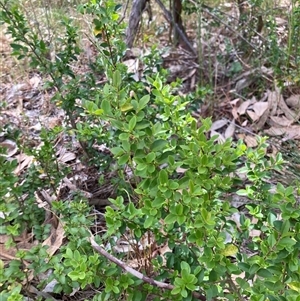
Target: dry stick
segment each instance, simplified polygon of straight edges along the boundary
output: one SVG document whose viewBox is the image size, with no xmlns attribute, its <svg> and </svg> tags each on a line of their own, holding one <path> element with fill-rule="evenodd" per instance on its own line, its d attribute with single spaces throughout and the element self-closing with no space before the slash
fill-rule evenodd
<svg viewBox="0 0 300 301">
<path fill-rule="evenodd" d="M 122 23 L 121 22 L 125 19 L 126 12 L 128 7 L 129 1 L 130 0 L 127 0 L 124 10 L 123 15 L 118 22 L 118 25 Z"/>
<path fill-rule="evenodd" d="M 196 58 L 197 54 L 190 42 L 188 40 L 186 36 L 182 31 L 178 25 L 179 24 L 175 23 L 172 17 L 170 12 L 168 11 L 164 5 L 160 0 L 156 0 L 156 1 L 162 10 L 164 15 L 164 16 L 168 22 L 174 26 L 182 39 L 186 45 Z"/>
<path fill-rule="evenodd" d="M 105 257 L 110 261 L 116 264 L 124 270 L 132 275 L 145 282 L 153 286 L 155 286 L 164 289 L 173 290 L 175 286 L 163 282 L 157 281 L 149 277 L 148 277 L 132 268 L 127 265 L 122 261 L 107 252 L 99 245 L 95 241 L 93 236 L 90 236 L 90 240 L 92 248 L 95 250 L 99 253 Z M 193 297 L 197 299 L 203 301 L 207 301 L 206 297 L 201 294 L 196 292 L 192 292 Z"/>
</svg>

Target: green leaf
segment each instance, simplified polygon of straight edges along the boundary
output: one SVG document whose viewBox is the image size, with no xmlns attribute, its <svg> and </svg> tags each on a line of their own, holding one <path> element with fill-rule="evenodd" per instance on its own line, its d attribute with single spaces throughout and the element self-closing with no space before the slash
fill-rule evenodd
<svg viewBox="0 0 300 301">
<path fill-rule="evenodd" d="M 182 270 L 185 270 L 189 273 L 187 274 L 190 274 L 191 270 L 190 266 L 187 262 L 183 261 L 180 263 L 180 266 Z"/>
<path fill-rule="evenodd" d="M 123 122 L 122 122 L 118 120 L 112 120 L 110 121 L 112 126 L 116 127 L 118 129 L 122 130 L 124 127 Z"/>
<path fill-rule="evenodd" d="M 128 141 L 130 136 L 130 134 L 128 133 L 122 133 L 119 135 L 119 139 L 122 140 Z"/>
<path fill-rule="evenodd" d="M 188 293 L 186 289 L 182 289 L 181 292 L 181 296 L 185 298 L 188 296 Z"/>
<path fill-rule="evenodd" d="M 279 240 L 278 245 L 277 245 L 279 250 L 281 250 L 283 248 L 288 248 L 294 246 L 296 243 L 297 242 L 293 239 L 288 237 L 284 237 Z"/>
<path fill-rule="evenodd" d="M 300 282 L 291 282 L 286 284 L 288 285 L 286 286 L 290 286 L 288 287 L 293 290 L 298 292 L 299 294 L 300 292 Z"/>
<path fill-rule="evenodd" d="M 152 128 L 152 133 L 155 137 L 155 135 L 159 134 L 159 133 L 161 130 L 162 126 L 160 122 L 158 122 L 154 124 Z"/>
<path fill-rule="evenodd" d="M 136 120 L 137 122 L 136 117 L 135 115 L 130 119 L 129 123 L 128 128 L 129 126 L 129 131 L 131 131 L 135 128 L 136 124 Z"/>
<path fill-rule="evenodd" d="M 163 170 L 160 170 L 159 174 L 159 178 L 160 184 L 167 184 L 168 182 L 168 174 L 166 170 L 162 169 Z"/>
<path fill-rule="evenodd" d="M 129 160 L 130 155 L 129 154 L 125 154 L 119 158 L 118 163 L 120 165 L 126 164 Z"/>
<path fill-rule="evenodd" d="M 241 289 L 245 290 L 245 289 L 249 288 L 250 284 L 245 280 L 239 277 L 238 277 L 234 280 L 237 282 Z"/>
<path fill-rule="evenodd" d="M 165 198 L 161 197 L 156 197 L 152 203 L 152 207 L 157 208 L 157 209 L 162 207 L 165 202 Z"/>
<path fill-rule="evenodd" d="M 172 289 L 171 293 L 172 295 L 176 295 L 180 293 L 181 289 L 180 287 L 176 287 Z"/>
<path fill-rule="evenodd" d="M 131 103 L 132 105 L 134 110 L 137 111 L 138 111 L 138 104 L 137 100 L 133 99 L 132 98 Z"/>
<path fill-rule="evenodd" d="M 233 256 L 237 254 L 238 250 L 238 249 L 235 245 L 231 244 L 228 244 L 224 247 L 226 248 L 222 250 L 221 253 L 223 255 L 227 257 L 228 256 Z"/>
<path fill-rule="evenodd" d="M 122 142 L 122 146 L 126 152 L 130 152 L 131 146 L 132 145 L 128 142 L 130 141 L 124 140 Z"/>
<path fill-rule="evenodd" d="M 70 277 L 72 281 L 75 281 L 79 279 L 85 279 L 86 275 L 84 271 L 72 271 L 67 274 Z"/>
<path fill-rule="evenodd" d="M 120 147 L 114 147 L 109 150 L 111 151 L 113 155 L 118 156 L 122 155 L 123 153 L 124 155 L 124 149 Z"/>
<path fill-rule="evenodd" d="M 66 252 L 64 255 L 65 258 L 71 258 L 69 259 L 73 258 L 73 252 L 69 247 L 68 249 L 67 247 Z"/>
<path fill-rule="evenodd" d="M 121 80 L 121 75 L 119 70 L 116 70 L 113 74 L 112 83 L 114 87 L 118 88 L 121 84 L 122 78 Z"/>
<path fill-rule="evenodd" d="M 147 216 L 145 220 L 144 225 L 145 228 L 149 228 L 153 225 L 154 217 L 155 216 Z"/>
<path fill-rule="evenodd" d="M 168 186 L 171 190 L 175 190 L 178 189 L 179 185 L 177 182 L 173 181 L 169 181 L 169 185 Z"/>
<path fill-rule="evenodd" d="M 152 85 L 158 90 L 161 90 L 162 88 L 162 82 L 158 74 L 157 74 L 156 78 Z"/>
<path fill-rule="evenodd" d="M 154 152 L 149 152 L 151 153 L 147 154 L 146 158 L 146 162 L 149 163 L 153 162 L 156 156 Z"/>
<path fill-rule="evenodd" d="M 101 103 L 101 109 L 103 110 L 104 114 L 110 114 L 111 112 L 111 108 L 109 100 L 105 99 L 103 99 Z"/>
<path fill-rule="evenodd" d="M 122 105 L 121 106 L 120 108 L 121 112 L 125 112 L 129 111 L 133 109 L 133 107 L 131 103 L 126 103 Z"/>
<path fill-rule="evenodd" d="M 171 224 L 176 222 L 177 220 L 177 215 L 171 213 L 169 214 L 168 214 L 164 220 L 166 224 Z"/>
<path fill-rule="evenodd" d="M 237 191 L 236 194 L 242 196 L 248 196 L 248 191 L 244 189 L 241 189 Z"/>
<path fill-rule="evenodd" d="M 137 123 L 135 128 L 137 129 L 135 130 L 139 130 L 146 129 L 150 128 L 150 124 L 148 120 L 143 120 Z"/>
<path fill-rule="evenodd" d="M 154 152 L 158 151 L 162 151 L 164 148 L 168 143 L 167 141 L 162 139 L 157 139 L 159 140 L 154 141 L 152 145 L 151 146 L 151 150 Z"/>
<path fill-rule="evenodd" d="M 143 295 L 141 291 L 139 290 L 134 290 L 133 295 L 131 300 L 134 301 L 141 301 L 143 299 Z"/>
<path fill-rule="evenodd" d="M 150 95 L 146 95 L 142 97 L 139 101 L 139 110 L 142 110 L 147 104 L 150 100 Z"/>
<path fill-rule="evenodd" d="M 184 215 L 181 215 L 177 216 L 177 221 L 179 225 L 181 225 L 186 221 L 187 217 Z"/>
<path fill-rule="evenodd" d="M 264 268 L 260 269 L 257 271 L 257 275 L 264 278 L 271 278 L 273 275 L 271 272 L 266 269 L 262 269 Z"/>
</svg>

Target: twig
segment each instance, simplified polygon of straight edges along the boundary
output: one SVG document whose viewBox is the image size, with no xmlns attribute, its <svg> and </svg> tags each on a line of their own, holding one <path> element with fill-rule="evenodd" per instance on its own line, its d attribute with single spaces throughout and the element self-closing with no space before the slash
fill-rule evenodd
<svg viewBox="0 0 300 301">
<path fill-rule="evenodd" d="M 95 241 L 93 236 L 91 234 L 90 239 L 91 245 L 95 251 L 96 250 L 99 253 L 105 257 L 110 261 L 116 264 L 120 267 L 125 271 L 136 277 L 141 280 L 153 286 L 155 286 L 164 289 L 173 290 L 174 286 L 170 284 L 158 281 L 155 280 L 149 277 L 148 277 L 132 268 L 127 265 L 122 261 L 110 254 L 106 251 L 99 245 Z M 203 301 L 207 301 L 206 297 L 201 294 L 196 292 L 192 292 L 193 297 L 197 299 Z"/>
<path fill-rule="evenodd" d="M 126 2 L 122 17 L 120 19 L 118 22 L 118 24 L 121 24 L 125 17 L 129 2 L 129 0 L 126 1 L 128 2 Z"/>
<path fill-rule="evenodd" d="M 176 30 L 186 45 L 196 58 L 197 54 L 195 50 L 185 35 L 180 28 L 177 23 L 175 23 L 172 17 L 170 12 L 169 12 L 161 1 L 162 0 L 156 0 L 156 1 L 162 10 L 165 17 L 168 22 L 174 26 L 175 26 Z"/>
</svg>

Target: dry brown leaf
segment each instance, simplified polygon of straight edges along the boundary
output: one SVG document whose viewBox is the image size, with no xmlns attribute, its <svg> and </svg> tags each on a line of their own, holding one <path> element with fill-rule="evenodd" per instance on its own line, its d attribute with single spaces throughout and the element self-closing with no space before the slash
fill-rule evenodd
<svg viewBox="0 0 300 301">
<path fill-rule="evenodd" d="M 297 117 L 297 114 L 293 111 L 290 109 L 289 109 L 282 96 L 280 96 L 279 105 L 279 107 L 285 115 L 287 119 L 291 120 L 292 121 L 296 121 Z"/>
<path fill-rule="evenodd" d="M 239 106 L 239 105 L 241 101 L 241 99 L 239 98 L 237 98 L 231 101 L 230 102 L 231 105 L 234 106 Z"/>
<path fill-rule="evenodd" d="M 294 125 L 296 126 L 287 127 L 286 129 L 285 138 L 284 137 L 283 141 L 294 139 L 300 139 L 300 126 Z"/>
<path fill-rule="evenodd" d="M 41 78 L 38 76 L 36 75 L 32 77 L 29 81 L 29 82 L 31 86 L 31 88 L 36 89 L 40 83 L 41 82 Z"/>
<path fill-rule="evenodd" d="M 248 122 L 247 118 L 241 125 L 243 127 L 247 126 Z"/>
<path fill-rule="evenodd" d="M 228 127 L 227 127 L 225 132 L 224 135 L 225 139 L 232 137 L 233 137 L 235 130 L 235 121 L 233 118 L 232 123 L 231 121 Z"/>
<path fill-rule="evenodd" d="M 246 135 L 245 139 L 244 140 L 247 146 L 250 147 L 256 147 L 258 145 L 256 137 L 250 135 Z"/>
<path fill-rule="evenodd" d="M 58 161 L 65 163 L 76 159 L 76 155 L 75 154 L 70 152 L 67 152 L 65 153 L 61 156 L 58 158 Z"/>
<path fill-rule="evenodd" d="M 238 111 L 237 113 L 237 108 L 235 105 L 232 109 L 231 113 L 233 117 L 235 120 L 239 118 Z"/>
<path fill-rule="evenodd" d="M 176 170 L 177 173 L 184 173 L 189 169 L 183 169 L 185 168 L 178 167 Z"/>
<path fill-rule="evenodd" d="M 230 103 L 232 107 L 232 112 L 231 112 L 234 119 L 238 119 L 239 116 L 237 111 L 239 106 L 240 106 L 240 102 L 241 102 L 240 98 L 237 98 L 231 101 L 230 102 Z"/>
<path fill-rule="evenodd" d="M 265 112 L 268 108 L 268 102 L 256 102 L 253 106 L 252 108 L 254 112 L 255 112 L 258 117 L 261 117 Z"/>
<path fill-rule="evenodd" d="M 228 121 L 223 119 L 219 120 L 218 120 L 212 123 L 212 125 L 210 129 L 212 131 L 214 131 L 223 127 L 228 124 Z"/>
<path fill-rule="evenodd" d="M 251 85 L 254 79 L 250 77 L 246 77 L 248 78 L 243 78 L 237 81 L 235 87 L 235 91 L 238 93 L 242 92 L 240 91 L 247 87 Z"/>
<path fill-rule="evenodd" d="M 258 120 L 260 116 L 259 116 L 254 112 L 250 110 L 247 110 L 247 113 L 253 122 L 254 122 Z"/>
<path fill-rule="evenodd" d="M 272 91 L 268 90 L 267 92 L 268 96 L 268 102 L 270 105 L 270 116 L 272 116 L 276 114 L 278 105 L 279 103 L 280 96 L 279 91 Z"/>
<path fill-rule="evenodd" d="M 243 133 L 238 133 L 236 136 L 238 137 L 236 138 L 244 141 L 245 137 L 245 134 Z"/>
<path fill-rule="evenodd" d="M 211 131 L 210 136 L 210 137 L 217 136 L 217 137 L 216 141 L 220 144 L 224 143 L 226 139 L 225 138 L 223 135 L 215 131 Z"/>
<path fill-rule="evenodd" d="M 280 117 L 276 116 L 270 116 L 270 125 L 276 127 L 287 127 L 291 125 L 292 121 L 287 119 L 285 116 Z"/>
<path fill-rule="evenodd" d="M 251 101 L 252 100 L 248 100 L 244 102 L 238 107 L 237 112 L 239 115 L 243 115 L 245 114 L 248 107 L 252 104 Z"/>
<path fill-rule="evenodd" d="M 285 128 L 272 127 L 264 131 L 264 133 L 270 136 L 277 136 L 284 135 L 286 131 Z"/>
<path fill-rule="evenodd" d="M 6 148 L 7 150 L 7 157 L 12 157 L 18 150 L 17 144 L 14 141 L 7 139 L 5 140 L 4 141 L 0 143 L 0 147 Z"/>
<path fill-rule="evenodd" d="M 0 244 L 0 259 L 5 260 L 12 260 L 16 259 L 15 256 L 15 255 L 17 251 L 17 250 L 13 248 L 7 249 L 5 248 L 4 244 Z"/>
<path fill-rule="evenodd" d="M 258 130 L 262 129 L 265 124 L 267 120 L 270 115 L 270 113 L 271 101 L 270 103 L 268 99 L 267 103 L 268 105 L 267 111 L 266 109 L 263 114 L 260 118 L 256 125 L 255 126 L 256 130 Z"/>
<path fill-rule="evenodd" d="M 15 157 L 17 158 L 19 164 L 15 170 L 14 171 L 15 174 L 18 175 L 19 175 L 24 168 L 31 165 L 33 162 L 34 158 L 33 156 L 29 156 L 25 154 L 21 154 Z"/>
<path fill-rule="evenodd" d="M 293 108 L 300 109 L 300 95 L 294 95 L 290 96 L 290 97 L 286 99 L 286 104 L 291 107 Z"/>
<path fill-rule="evenodd" d="M 46 245 L 50 247 L 47 250 L 47 251 L 51 258 L 60 247 L 62 245 L 65 234 L 63 227 L 63 225 L 61 221 L 59 221 L 58 226 L 56 229 L 53 227 L 52 227 L 50 236 L 41 244 L 44 246 Z"/>
</svg>

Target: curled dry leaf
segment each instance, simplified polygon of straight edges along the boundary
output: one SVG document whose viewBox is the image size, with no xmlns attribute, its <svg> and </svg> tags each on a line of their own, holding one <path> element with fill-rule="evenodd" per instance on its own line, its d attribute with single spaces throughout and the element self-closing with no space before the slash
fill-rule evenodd
<svg viewBox="0 0 300 301">
<path fill-rule="evenodd" d="M 219 120 L 218 120 L 212 123 L 212 125 L 210 129 L 212 131 L 216 131 L 216 130 L 221 128 L 228 124 L 228 121 L 223 119 Z"/>
<path fill-rule="evenodd" d="M 296 113 L 290 109 L 289 108 L 285 102 L 282 96 L 281 95 L 279 102 L 279 107 L 285 115 L 287 119 L 291 120 L 292 121 L 296 121 L 297 117 L 297 113 Z"/>
<path fill-rule="evenodd" d="M 280 98 L 280 94 L 278 90 L 274 91 L 267 90 L 268 98 L 268 102 L 270 105 L 270 116 L 272 116 L 276 114 L 278 105 L 279 103 Z"/>
<path fill-rule="evenodd" d="M 243 115 L 245 114 L 247 109 L 251 104 L 251 100 L 247 100 L 247 101 L 242 102 L 242 104 L 238 107 L 237 112 L 239 115 Z"/>
<path fill-rule="evenodd" d="M 232 120 L 232 123 L 231 121 L 228 127 L 227 127 L 225 132 L 224 135 L 225 139 L 233 137 L 235 130 L 235 120 Z"/>
<path fill-rule="evenodd" d="M 17 145 L 14 141 L 8 139 L 4 140 L 4 141 L 0 143 L 0 147 L 7 149 L 7 157 L 11 157 L 15 154 L 17 153 L 18 149 Z"/>
<path fill-rule="evenodd" d="M 210 137 L 217 136 L 217 142 L 220 144 L 224 143 L 226 139 L 225 138 L 223 135 L 215 131 L 211 131 L 210 136 Z"/>
</svg>

